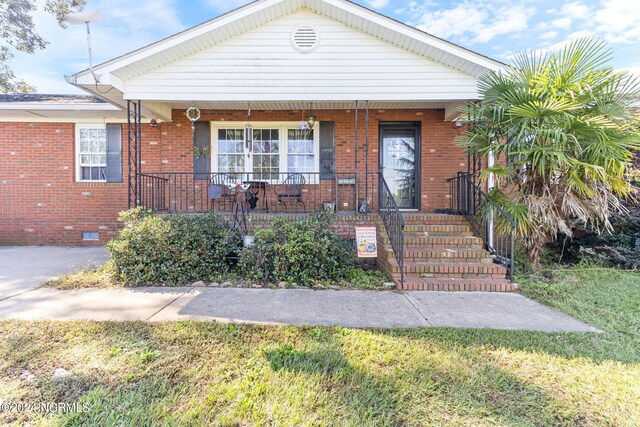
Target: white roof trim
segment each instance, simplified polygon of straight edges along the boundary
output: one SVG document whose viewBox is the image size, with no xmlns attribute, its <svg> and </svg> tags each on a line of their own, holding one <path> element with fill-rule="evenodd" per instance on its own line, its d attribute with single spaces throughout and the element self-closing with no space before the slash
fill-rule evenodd
<svg viewBox="0 0 640 427">
<path fill-rule="evenodd" d="M 121 109 L 113 105 L 106 103 L 58 103 L 60 104 L 52 103 L 14 102 L 0 102 L 0 110 L 37 110 L 60 111 L 121 111 Z"/>
<path fill-rule="evenodd" d="M 100 84 L 110 84 L 122 90 L 123 82 L 111 75 L 110 73 L 183 43 L 220 28 L 226 25 L 258 13 L 284 2 L 286 7 L 279 8 L 281 17 L 285 14 L 307 8 L 319 14 L 319 6 L 323 4 L 335 7 L 349 14 L 360 17 L 374 24 L 390 30 L 402 36 L 406 37 L 487 70 L 498 70 L 504 68 L 504 64 L 434 36 L 346 0 L 258 0 L 254 2 L 184 31 L 94 67 L 94 73 L 101 75 Z M 91 73 L 88 69 L 71 76 L 70 83 L 78 85 L 87 85 L 95 83 Z M 368 33 L 362 28 L 355 28 L 363 32 Z M 449 65 L 441 61 L 445 65 Z"/>
</svg>

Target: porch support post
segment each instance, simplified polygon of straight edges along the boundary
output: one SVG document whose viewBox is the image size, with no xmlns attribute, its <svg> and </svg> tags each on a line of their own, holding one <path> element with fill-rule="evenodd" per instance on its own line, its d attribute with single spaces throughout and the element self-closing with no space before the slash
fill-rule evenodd
<svg viewBox="0 0 640 427">
<path fill-rule="evenodd" d="M 369 108 L 368 99 L 365 102 L 365 201 L 367 204 L 369 199 L 368 190 L 368 165 L 369 157 L 368 159 L 369 147 Z M 357 204 L 356 202 L 357 209 L 359 210 Z"/>
<path fill-rule="evenodd" d="M 359 117 L 359 104 L 357 100 L 355 102 L 355 133 L 354 156 L 354 175 L 355 179 L 354 192 L 354 210 L 356 216 L 359 212 L 358 199 L 358 182 L 357 178 L 358 172 L 358 155 Z"/>
<path fill-rule="evenodd" d="M 471 174 L 472 173 L 471 168 L 471 151 L 470 147 L 467 147 L 467 174 Z M 467 127 L 469 132 L 471 129 L 471 117 L 469 107 L 470 109 L 470 101 L 468 101 L 467 110 Z"/>
<path fill-rule="evenodd" d="M 128 147 L 128 208 L 140 206 L 141 184 L 140 176 L 141 170 L 141 100 L 135 101 L 127 100 L 127 125 Z"/>
</svg>

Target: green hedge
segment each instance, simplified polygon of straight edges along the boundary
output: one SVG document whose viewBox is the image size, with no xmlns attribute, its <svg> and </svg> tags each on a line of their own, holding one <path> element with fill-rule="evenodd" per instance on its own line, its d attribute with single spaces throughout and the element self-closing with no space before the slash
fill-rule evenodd
<svg viewBox="0 0 640 427">
<path fill-rule="evenodd" d="M 238 251 L 240 239 L 236 232 L 230 230 L 221 217 L 210 213 L 196 216 L 178 215 L 153 215 L 138 208 L 121 213 L 120 218 L 124 225 L 115 238 L 106 245 L 110 253 L 114 274 L 118 280 L 130 285 L 146 285 L 151 284 L 180 285 L 199 280 L 214 280 L 229 270 L 228 257 Z"/>
<path fill-rule="evenodd" d="M 269 282 L 282 281 L 302 283 L 314 283 L 339 280 L 347 278 L 354 264 L 354 250 L 351 244 L 337 235 L 331 228 L 334 214 L 320 211 L 303 220 L 293 222 L 283 217 L 278 217 L 269 228 L 258 229 L 255 234 L 255 244 L 243 251 L 240 262 L 240 273 L 254 279 Z"/>
</svg>

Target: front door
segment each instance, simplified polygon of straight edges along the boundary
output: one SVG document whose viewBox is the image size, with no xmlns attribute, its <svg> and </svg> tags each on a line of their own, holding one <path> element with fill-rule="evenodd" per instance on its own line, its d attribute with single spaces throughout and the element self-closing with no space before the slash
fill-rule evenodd
<svg viewBox="0 0 640 427">
<path fill-rule="evenodd" d="M 419 154 L 420 128 L 419 124 L 411 122 L 409 123 L 389 123 L 380 125 L 380 165 L 383 176 L 399 208 L 404 209 L 419 209 Z"/>
</svg>

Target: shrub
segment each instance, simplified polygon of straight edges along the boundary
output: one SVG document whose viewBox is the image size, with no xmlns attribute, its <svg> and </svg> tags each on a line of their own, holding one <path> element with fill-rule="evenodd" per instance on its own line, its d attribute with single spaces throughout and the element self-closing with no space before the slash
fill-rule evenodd
<svg viewBox="0 0 640 427">
<path fill-rule="evenodd" d="M 329 280 L 334 281 L 347 278 L 354 263 L 354 252 L 351 244 L 337 235 L 330 227 L 334 215 L 328 212 L 320 211 L 301 221 L 292 222 L 283 217 L 277 218 L 270 228 L 258 229 L 255 234 L 255 243 L 243 251 L 240 263 L 241 272 L 254 279 L 265 281 L 284 281 L 302 283 L 315 283 Z"/>
<path fill-rule="evenodd" d="M 581 262 L 597 262 L 626 269 L 640 269 L 640 205 L 628 207 L 628 214 L 622 215 L 617 214 L 611 217 L 610 221 L 614 229 L 613 233 L 600 234 L 590 229 L 579 231 L 580 237 L 566 242 L 558 241 L 549 246 L 555 251 L 563 253 L 564 260 L 574 263 Z"/>
<path fill-rule="evenodd" d="M 230 229 L 219 216 L 209 213 L 199 216 L 175 215 L 156 216 L 138 208 L 121 213 L 120 220 L 124 222 L 124 226 L 113 240 L 106 245 L 110 253 L 115 277 L 129 285 L 161 284 L 172 285 L 186 284 L 198 280 L 213 279 L 227 272 L 229 267 L 228 258 L 238 250 L 240 240 L 238 234 Z"/>
</svg>

